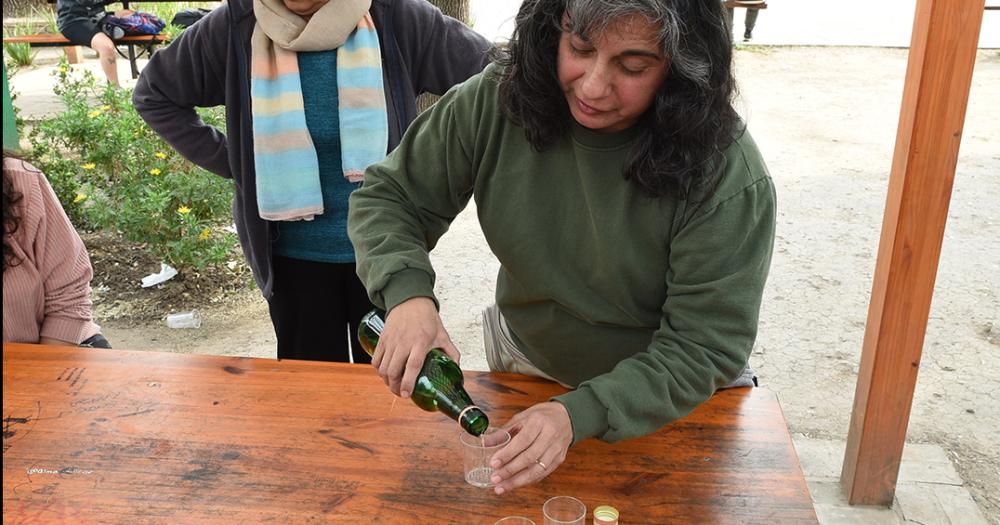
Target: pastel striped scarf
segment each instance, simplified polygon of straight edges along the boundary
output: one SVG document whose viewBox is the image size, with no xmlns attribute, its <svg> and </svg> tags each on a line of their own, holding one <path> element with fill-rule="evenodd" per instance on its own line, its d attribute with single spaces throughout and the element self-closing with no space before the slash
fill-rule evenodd
<svg viewBox="0 0 1000 525">
<path fill-rule="evenodd" d="M 254 7 L 257 23 L 252 38 L 251 90 L 257 199 L 261 219 L 277 221 L 308 220 L 324 212 L 317 154 L 307 128 L 296 52 L 337 49 L 337 68 L 341 153 L 344 177 L 353 182 L 361 181 L 367 166 L 384 158 L 388 143 L 388 130 L 378 37 L 368 9 L 371 0 L 331 0 L 306 21 L 286 8 L 281 0 L 254 0 Z"/>
</svg>

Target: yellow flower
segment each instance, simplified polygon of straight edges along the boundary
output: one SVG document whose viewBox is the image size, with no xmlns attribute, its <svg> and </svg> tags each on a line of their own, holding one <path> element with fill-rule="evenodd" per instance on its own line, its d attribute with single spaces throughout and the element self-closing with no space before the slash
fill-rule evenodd
<svg viewBox="0 0 1000 525">
<path fill-rule="evenodd" d="M 61 73 L 67 73 L 69 69 L 68 67 L 64 66 L 62 67 L 59 68 L 59 69 Z"/>
<path fill-rule="evenodd" d="M 191 212 L 191 208 L 182 205 L 182 206 L 177 209 L 177 212 L 180 214 L 185 215 Z"/>
<path fill-rule="evenodd" d="M 211 232 L 209 228 L 204 228 L 200 233 L 198 236 L 198 240 L 200 241 L 204 241 L 208 240 L 209 237 Z"/>
<path fill-rule="evenodd" d="M 162 160 L 162 159 L 166 159 L 167 155 L 166 153 L 160 152 L 156 152 L 155 155 L 155 157 Z"/>
<path fill-rule="evenodd" d="M 78 193 L 74 199 L 73 202 L 77 204 L 87 199 L 88 197 L 87 195 L 80 193 Z"/>
<path fill-rule="evenodd" d="M 162 173 L 160 169 L 158 168 L 153 168 L 149 170 L 149 172 L 150 174 L 156 176 L 154 175 L 159 175 Z"/>
<path fill-rule="evenodd" d="M 96 167 L 96 163 L 86 163 L 81 166 L 84 170 L 92 170 Z"/>
<path fill-rule="evenodd" d="M 98 109 L 99 110 L 94 110 L 88 113 L 88 118 L 92 119 L 97 117 L 100 116 L 103 112 L 102 110 Z"/>
<path fill-rule="evenodd" d="M 109 105 L 104 105 L 99 108 L 102 111 L 109 111 L 113 108 Z"/>
</svg>

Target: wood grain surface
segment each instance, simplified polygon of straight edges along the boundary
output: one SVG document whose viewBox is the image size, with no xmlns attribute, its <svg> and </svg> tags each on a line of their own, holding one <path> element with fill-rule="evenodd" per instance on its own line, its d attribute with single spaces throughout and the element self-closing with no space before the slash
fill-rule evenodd
<svg viewBox="0 0 1000 525">
<path fill-rule="evenodd" d="M 722 391 L 690 415 L 652 435 L 614 445 L 590 439 L 572 448 L 564 464 L 541 483 L 500 496 L 464 483 L 457 424 L 442 415 L 420 411 L 408 400 L 394 398 L 370 366 L 327 363 L 3 344 L 3 523 L 251 524 L 371 523 L 384 524 L 492 523 L 504 515 L 523 514 L 542 524 L 541 505 L 552 495 L 573 495 L 592 508 L 607 503 L 620 509 L 622 524 L 702 523 L 817 523 L 812 505 L 777 399 L 765 388 Z M 556 384 L 525 376 L 468 372 L 466 389 L 498 425 L 518 411 L 564 390 Z"/>
</svg>

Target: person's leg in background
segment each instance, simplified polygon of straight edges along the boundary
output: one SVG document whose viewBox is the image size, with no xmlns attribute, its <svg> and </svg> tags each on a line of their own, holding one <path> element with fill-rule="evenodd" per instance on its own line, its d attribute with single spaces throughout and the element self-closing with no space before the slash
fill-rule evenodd
<svg viewBox="0 0 1000 525">
<path fill-rule="evenodd" d="M 353 355 L 353 363 L 371 363 L 371 358 L 361 347 L 357 340 L 357 331 L 361 318 L 375 307 L 370 303 L 366 290 L 357 276 L 355 263 L 325 263 L 274 256 L 274 291 L 268 304 L 277 339 L 277 355 L 279 359 L 299 359 L 321 361 L 350 362 Z"/>
<path fill-rule="evenodd" d="M 277 340 L 277 358 L 282 359 L 296 359 L 322 361 L 349 362 L 347 342 L 347 318 L 341 277 L 333 264 L 274 256 L 274 287 L 272 297 L 268 300 L 269 310 Z"/>
<path fill-rule="evenodd" d="M 759 12 L 759 9 L 746 9 L 746 15 L 744 23 L 744 41 L 750 41 L 752 38 L 752 33 L 756 23 Z"/>
<path fill-rule="evenodd" d="M 350 263 L 337 266 L 344 266 L 341 270 L 345 292 L 344 296 L 347 303 L 347 314 L 351 351 L 354 363 L 370 364 L 373 358 L 368 355 L 360 345 L 358 338 L 358 329 L 362 317 L 375 308 L 370 301 L 366 290 L 357 275 L 355 263 Z"/>
<path fill-rule="evenodd" d="M 102 69 L 109 83 L 119 87 L 119 82 L 116 62 L 117 58 L 117 50 L 113 42 L 110 37 L 102 32 L 98 32 L 92 38 L 89 46 L 98 53 Z"/>
</svg>

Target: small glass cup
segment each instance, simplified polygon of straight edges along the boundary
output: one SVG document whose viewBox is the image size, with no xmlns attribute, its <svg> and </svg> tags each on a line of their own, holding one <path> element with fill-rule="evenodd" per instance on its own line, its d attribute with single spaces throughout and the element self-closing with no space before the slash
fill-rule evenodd
<svg viewBox="0 0 1000 525">
<path fill-rule="evenodd" d="M 461 431 L 460 436 L 463 452 L 464 477 L 467 482 L 475 487 L 484 488 L 492 487 L 494 485 L 490 480 L 494 470 L 489 464 L 493 455 L 510 442 L 511 436 L 506 430 L 491 428 L 479 437 Z"/>
<path fill-rule="evenodd" d="M 587 509 L 585 504 L 581 501 L 573 497 L 565 496 L 558 496 L 550 498 L 543 505 L 544 525 L 584 525 L 586 520 L 586 515 Z"/>
<path fill-rule="evenodd" d="M 534 521 L 528 518 L 519 516 L 508 516 L 496 521 L 494 525 L 535 525 Z"/>
</svg>

